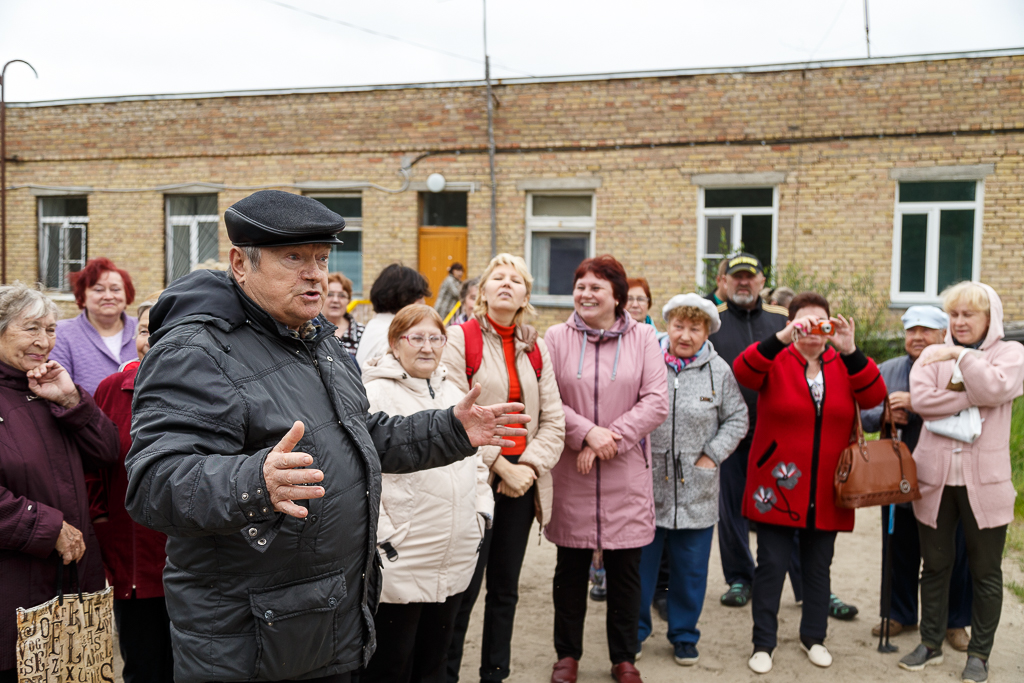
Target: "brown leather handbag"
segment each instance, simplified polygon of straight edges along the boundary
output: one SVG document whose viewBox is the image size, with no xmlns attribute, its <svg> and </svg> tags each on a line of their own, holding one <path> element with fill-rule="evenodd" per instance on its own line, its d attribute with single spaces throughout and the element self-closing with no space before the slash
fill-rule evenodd
<svg viewBox="0 0 1024 683">
<path fill-rule="evenodd" d="M 892 419 L 891 406 L 886 396 L 883 412 L 881 438 L 876 441 L 865 441 L 860 412 L 855 405 L 856 419 L 849 446 L 841 454 L 834 477 L 835 501 L 837 507 L 850 509 L 908 502 L 920 499 L 915 463 L 906 444 L 901 441 Z"/>
</svg>

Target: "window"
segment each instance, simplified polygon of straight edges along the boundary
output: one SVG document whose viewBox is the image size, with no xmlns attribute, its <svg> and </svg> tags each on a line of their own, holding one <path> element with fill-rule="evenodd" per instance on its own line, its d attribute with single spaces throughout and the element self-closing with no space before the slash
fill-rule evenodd
<svg viewBox="0 0 1024 683">
<path fill-rule="evenodd" d="M 778 193 L 775 187 L 745 187 L 724 189 L 701 188 L 699 200 L 699 213 L 698 250 L 700 254 L 698 268 L 698 281 L 704 283 L 705 287 L 713 288 L 719 262 L 728 254 L 743 251 L 756 255 L 768 269 L 774 265 L 777 237 Z"/>
<path fill-rule="evenodd" d="M 63 291 L 71 291 L 67 274 L 83 269 L 87 256 L 87 228 L 89 220 L 88 216 L 87 201 L 86 197 L 45 197 L 39 199 L 38 211 L 39 219 L 39 260 L 40 280 L 46 288 Z"/>
<path fill-rule="evenodd" d="M 420 192 L 422 210 L 421 225 L 436 227 L 468 227 L 468 192 Z"/>
<path fill-rule="evenodd" d="M 312 197 L 343 217 L 346 222 L 346 228 L 339 236 L 343 244 L 333 245 L 329 260 L 329 272 L 341 272 L 353 282 L 353 294 L 362 294 L 363 288 L 362 204 L 362 194 L 331 194 L 329 195 L 313 195 Z"/>
<path fill-rule="evenodd" d="M 534 279 L 532 300 L 539 304 L 571 304 L 573 276 L 580 262 L 594 255 L 596 215 L 594 195 L 577 193 L 527 194 L 526 244 L 527 261 Z"/>
<path fill-rule="evenodd" d="M 167 275 L 166 279 L 168 284 L 192 271 L 198 264 L 219 259 L 218 231 L 219 220 L 218 213 L 218 197 L 215 193 L 201 195 L 166 195 L 166 259 Z"/>
<path fill-rule="evenodd" d="M 960 281 L 977 279 L 979 268 L 983 186 L 980 181 L 955 181 L 899 182 L 894 223 L 891 298 L 895 304 L 935 303 L 943 289 Z"/>
</svg>

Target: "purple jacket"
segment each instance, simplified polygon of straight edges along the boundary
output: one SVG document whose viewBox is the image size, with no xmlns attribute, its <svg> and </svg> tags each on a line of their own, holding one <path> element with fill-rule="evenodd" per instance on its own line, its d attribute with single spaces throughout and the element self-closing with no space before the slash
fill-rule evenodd
<svg viewBox="0 0 1024 683">
<path fill-rule="evenodd" d="M 84 309 L 77 317 L 58 321 L 55 346 L 49 358 L 57 361 L 68 371 L 73 381 L 82 386 L 89 394 L 94 394 L 100 382 L 108 376 L 117 372 L 122 363 L 139 358 L 134 341 L 137 324 L 137 319 L 122 313 L 124 326 L 121 339 L 121 350 L 118 358 L 114 358 L 98 332 L 87 319 Z"/>
<path fill-rule="evenodd" d="M 91 523 L 83 467 L 109 466 L 118 462 L 118 429 L 97 407 L 90 395 L 79 387 L 82 400 L 75 408 L 67 410 L 38 397 L 30 391 L 25 373 L 0 362 L 0 671 L 15 667 L 16 631 L 16 608 L 36 606 L 54 597 L 58 556 L 54 548 L 64 520 L 79 529 L 85 537 L 86 552 L 78 564 L 82 591 L 100 591 L 104 585 L 104 572 L 98 545 Z"/>
<path fill-rule="evenodd" d="M 545 336 L 565 411 L 566 437 L 560 460 L 551 472 L 554 484 L 552 518 L 544 532 L 550 541 L 562 547 L 623 549 L 644 547 L 654 539 L 655 524 L 649 440 L 645 438 L 667 418 L 669 409 L 663 355 L 656 338 L 655 327 L 637 323 L 627 315 L 621 316 L 612 329 L 601 333 L 587 329 L 575 312 L 566 323 L 550 327 Z M 575 463 L 587 433 L 595 426 L 602 426 L 622 435 L 617 455 L 609 461 L 597 461 L 589 474 L 580 475 Z"/>
</svg>

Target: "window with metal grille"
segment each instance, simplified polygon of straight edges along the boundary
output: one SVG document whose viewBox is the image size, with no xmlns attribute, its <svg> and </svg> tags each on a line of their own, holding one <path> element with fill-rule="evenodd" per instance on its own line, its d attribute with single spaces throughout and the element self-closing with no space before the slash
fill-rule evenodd
<svg viewBox="0 0 1024 683">
<path fill-rule="evenodd" d="M 893 237 L 891 299 L 894 303 L 913 304 L 938 302 L 941 292 L 949 286 L 965 280 L 977 280 L 979 275 L 983 182 L 972 181 L 955 181 L 898 182 Z"/>
<path fill-rule="evenodd" d="M 217 261 L 219 256 L 218 235 L 218 197 L 215 193 L 201 195 L 166 195 L 166 258 L 167 275 L 166 279 L 168 284 L 192 271 L 199 264 L 208 261 Z"/>
<path fill-rule="evenodd" d="M 40 197 L 38 203 L 39 229 L 39 262 L 40 280 L 46 288 L 61 291 L 71 291 L 67 274 L 83 269 L 87 256 L 87 228 L 89 223 L 87 197 Z"/>
</svg>

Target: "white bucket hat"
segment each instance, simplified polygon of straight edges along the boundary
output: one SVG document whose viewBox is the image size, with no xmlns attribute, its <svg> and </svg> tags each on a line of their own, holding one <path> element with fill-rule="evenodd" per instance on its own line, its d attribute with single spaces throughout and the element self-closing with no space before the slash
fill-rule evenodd
<svg viewBox="0 0 1024 683">
<path fill-rule="evenodd" d="M 713 302 L 695 293 L 674 295 L 662 308 L 663 318 L 667 321 L 671 311 L 677 308 L 688 306 L 698 308 L 710 317 L 709 333 L 712 334 L 718 331 L 721 326 L 721 320 L 717 308 Z"/>
</svg>

